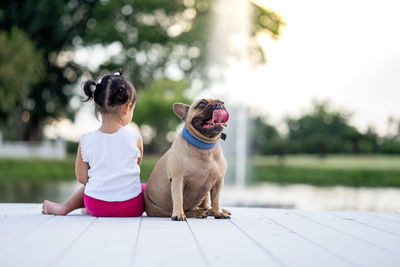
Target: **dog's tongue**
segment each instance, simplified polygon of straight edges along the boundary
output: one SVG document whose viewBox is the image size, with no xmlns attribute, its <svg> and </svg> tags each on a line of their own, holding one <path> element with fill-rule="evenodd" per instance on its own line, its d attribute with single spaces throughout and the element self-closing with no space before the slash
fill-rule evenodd
<svg viewBox="0 0 400 267">
<path fill-rule="evenodd" d="M 218 109 L 213 111 L 213 115 L 211 120 L 207 121 L 207 123 L 226 123 L 229 119 L 229 114 L 226 110 L 220 109 Z"/>
</svg>

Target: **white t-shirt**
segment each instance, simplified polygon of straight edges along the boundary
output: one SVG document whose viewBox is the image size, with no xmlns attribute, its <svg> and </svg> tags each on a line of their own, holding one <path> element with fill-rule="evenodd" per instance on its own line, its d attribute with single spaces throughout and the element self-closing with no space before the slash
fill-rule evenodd
<svg viewBox="0 0 400 267">
<path fill-rule="evenodd" d="M 87 133 L 83 135 L 80 142 L 82 158 L 84 162 L 88 163 L 90 167 L 88 174 L 89 178 L 85 188 L 85 194 L 96 199 L 107 201 L 124 201 L 136 197 L 141 193 L 140 172 L 140 168 L 137 163 L 137 159 L 141 156 L 140 151 L 137 146 L 139 137 L 139 132 L 126 127 L 122 127 L 117 132 L 110 134 L 104 133 L 99 130 Z"/>
</svg>

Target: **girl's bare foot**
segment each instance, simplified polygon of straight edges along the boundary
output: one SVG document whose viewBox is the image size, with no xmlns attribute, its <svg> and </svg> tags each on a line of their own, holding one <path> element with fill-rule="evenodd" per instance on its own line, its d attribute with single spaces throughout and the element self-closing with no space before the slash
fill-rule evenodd
<svg viewBox="0 0 400 267">
<path fill-rule="evenodd" d="M 89 215 L 89 214 L 86 208 L 82 208 L 81 211 L 82 214 Z"/>
<path fill-rule="evenodd" d="M 69 213 L 69 211 L 65 204 L 61 203 L 57 203 L 46 200 L 43 202 L 42 213 L 44 214 L 63 215 L 65 215 Z"/>
</svg>

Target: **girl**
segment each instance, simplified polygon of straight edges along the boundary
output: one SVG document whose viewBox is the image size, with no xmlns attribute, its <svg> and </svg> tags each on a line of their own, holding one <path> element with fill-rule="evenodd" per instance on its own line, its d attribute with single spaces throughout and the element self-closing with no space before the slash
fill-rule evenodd
<svg viewBox="0 0 400 267">
<path fill-rule="evenodd" d="M 94 99 L 96 111 L 101 114 L 102 122 L 101 126 L 98 130 L 84 134 L 81 139 L 78 149 L 75 166 L 76 179 L 84 185 L 63 203 L 56 203 L 44 200 L 42 213 L 46 214 L 65 215 L 73 210 L 86 207 L 87 212 L 93 216 L 120 217 L 132 217 L 141 216 L 144 210 L 143 190 L 145 185 L 140 185 L 140 170 L 139 166 L 142 160 L 143 148 L 142 140 L 138 132 L 124 126 L 131 122 L 136 101 L 136 92 L 132 84 L 123 77 L 121 72 L 117 72 L 111 75 L 106 75 L 96 83 L 91 80 L 85 82 L 84 91 L 88 98 L 84 102 Z"/>
</svg>

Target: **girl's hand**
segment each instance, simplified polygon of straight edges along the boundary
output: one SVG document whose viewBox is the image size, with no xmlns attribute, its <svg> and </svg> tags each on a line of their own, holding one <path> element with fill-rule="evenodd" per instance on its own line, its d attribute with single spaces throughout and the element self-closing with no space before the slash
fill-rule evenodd
<svg viewBox="0 0 400 267">
<path fill-rule="evenodd" d="M 137 160 L 137 164 L 140 166 L 141 163 L 143 158 L 143 143 L 142 138 L 143 137 L 139 136 L 137 146 L 140 152 L 140 156 Z"/>
<path fill-rule="evenodd" d="M 75 172 L 77 180 L 81 183 L 85 185 L 88 181 L 88 172 L 89 168 L 90 168 L 88 163 L 83 161 L 81 151 L 81 147 L 79 143 L 76 159 L 75 166 Z"/>
</svg>

